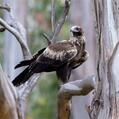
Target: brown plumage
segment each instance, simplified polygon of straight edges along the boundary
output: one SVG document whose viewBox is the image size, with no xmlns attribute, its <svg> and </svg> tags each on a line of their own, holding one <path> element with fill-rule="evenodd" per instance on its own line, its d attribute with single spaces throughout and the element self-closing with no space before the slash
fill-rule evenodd
<svg viewBox="0 0 119 119">
<path fill-rule="evenodd" d="M 85 38 L 83 32 L 83 30 L 78 26 L 73 26 L 70 30 L 73 36 L 71 37 L 69 41 L 64 41 L 52 44 L 45 48 L 41 49 L 38 53 L 34 55 L 32 59 L 28 60 L 25 60 L 19 63 L 15 68 L 17 68 L 23 66 L 28 66 L 25 70 L 18 75 L 13 81 L 13 84 L 16 86 L 18 86 L 24 83 L 35 73 L 47 72 L 56 71 L 57 75 L 61 81 L 65 83 L 69 78 L 71 73 L 71 70 L 76 68 L 82 64 L 87 58 L 88 57 L 87 53 L 88 54 L 85 50 Z"/>
</svg>

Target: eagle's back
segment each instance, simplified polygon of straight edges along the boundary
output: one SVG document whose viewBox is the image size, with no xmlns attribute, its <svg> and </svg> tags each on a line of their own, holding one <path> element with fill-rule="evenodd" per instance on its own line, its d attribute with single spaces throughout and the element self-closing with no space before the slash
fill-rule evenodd
<svg viewBox="0 0 119 119">
<path fill-rule="evenodd" d="M 41 56 L 37 58 L 37 60 L 38 62 L 47 64 L 60 65 L 66 63 L 76 56 L 77 54 L 77 50 L 76 46 L 72 43 L 67 41 L 68 42 L 61 42 L 49 45 L 42 54 L 43 55 L 39 55 Z"/>
</svg>

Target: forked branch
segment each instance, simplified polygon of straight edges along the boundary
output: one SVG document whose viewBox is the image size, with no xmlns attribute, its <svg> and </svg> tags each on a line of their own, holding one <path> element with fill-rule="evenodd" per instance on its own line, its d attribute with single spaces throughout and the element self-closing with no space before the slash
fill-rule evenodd
<svg viewBox="0 0 119 119">
<path fill-rule="evenodd" d="M 56 38 L 58 35 L 67 17 L 69 12 L 70 6 L 70 2 L 72 1 L 68 0 L 65 0 L 65 2 L 64 11 L 62 16 L 60 20 L 57 24 L 54 30 L 53 36 L 52 37 L 52 41 L 53 43 L 56 42 Z"/>
<path fill-rule="evenodd" d="M 71 82 L 65 84 L 61 86 L 59 93 L 58 102 L 58 119 L 69 119 L 70 115 L 70 106 L 69 102 L 73 95 L 74 96 L 82 96 L 86 95 L 92 91 L 95 87 L 96 85 L 96 81 L 94 76 L 91 76 L 85 79 L 79 80 L 78 80 Z"/>
</svg>

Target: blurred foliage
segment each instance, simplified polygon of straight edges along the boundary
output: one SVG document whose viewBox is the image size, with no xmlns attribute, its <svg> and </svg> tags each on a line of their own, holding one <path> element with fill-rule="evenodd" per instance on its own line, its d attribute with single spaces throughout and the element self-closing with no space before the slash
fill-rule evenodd
<svg viewBox="0 0 119 119">
<path fill-rule="evenodd" d="M 28 118 L 32 117 L 34 119 L 56 119 L 57 113 L 57 100 L 58 84 L 57 78 L 54 74 L 50 73 L 52 74 L 46 74 L 48 75 L 44 74 L 40 79 L 42 80 L 40 80 L 38 85 L 36 86 L 31 95 L 30 98 L 28 106 L 30 107 L 28 111 Z"/>
<path fill-rule="evenodd" d="M 33 91 L 30 97 L 30 99 L 28 103 L 28 114 L 27 119 L 56 119 L 57 113 L 57 101 L 58 85 L 58 81 L 56 75 L 53 73 L 44 73 L 44 75 L 40 78 L 39 82 Z M 51 23 L 51 0 L 31 0 L 29 1 L 28 14 L 28 23 L 29 41 L 29 45 L 31 49 L 32 53 L 36 52 L 37 50 L 47 46 L 47 42 L 46 39 L 44 39 L 42 35 L 43 33 L 47 33 L 50 38 L 52 36 Z M 69 33 L 69 24 L 67 21 L 63 27 L 57 39 L 57 40 L 61 40 L 68 39 Z M 56 17 L 55 20 L 57 21 L 59 20 L 62 14 L 63 10 L 63 2 L 62 4 L 61 0 L 58 0 L 56 1 L 55 2 Z"/>
</svg>

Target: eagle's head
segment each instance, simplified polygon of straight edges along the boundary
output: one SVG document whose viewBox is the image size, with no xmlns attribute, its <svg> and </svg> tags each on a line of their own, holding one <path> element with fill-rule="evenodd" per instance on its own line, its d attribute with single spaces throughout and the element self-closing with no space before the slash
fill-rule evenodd
<svg viewBox="0 0 119 119">
<path fill-rule="evenodd" d="M 79 26 L 72 26 L 70 30 L 71 34 L 72 32 L 73 37 L 83 36 L 81 35 L 83 35 L 83 31 L 81 27 Z"/>
</svg>

